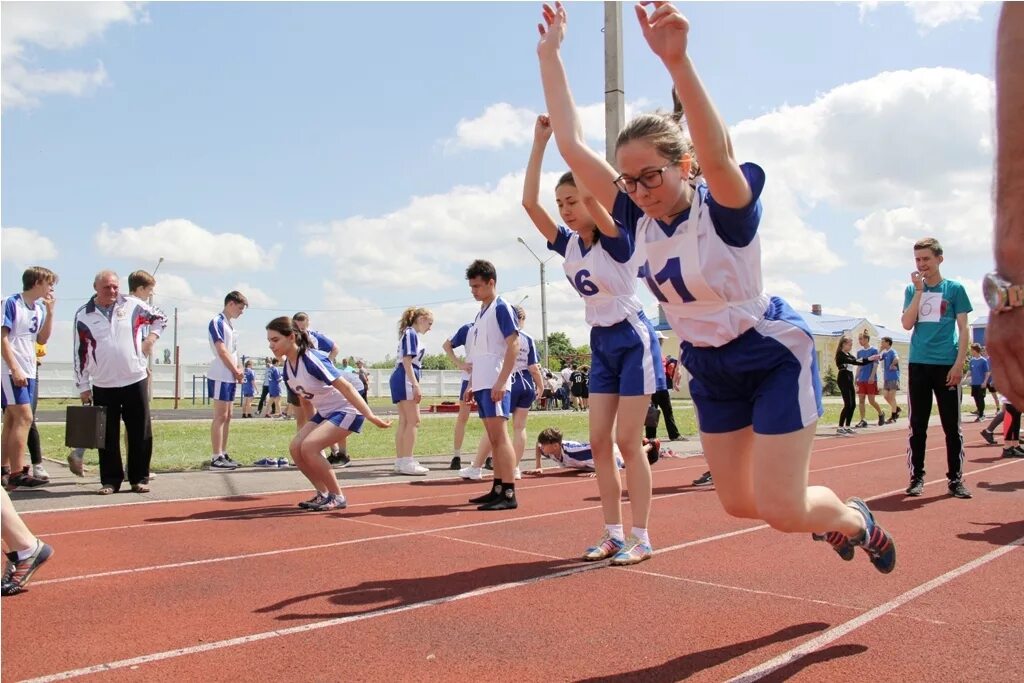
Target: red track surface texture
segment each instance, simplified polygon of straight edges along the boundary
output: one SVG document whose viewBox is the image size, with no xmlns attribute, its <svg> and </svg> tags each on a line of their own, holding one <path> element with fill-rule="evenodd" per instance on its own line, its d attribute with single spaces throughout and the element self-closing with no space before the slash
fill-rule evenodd
<svg viewBox="0 0 1024 683">
<path fill-rule="evenodd" d="M 975 429 L 968 434 L 966 479 L 975 499 L 957 501 L 946 494 L 941 433 L 932 430 L 928 459 L 931 474 L 922 498 L 906 498 L 905 433 L 891 432 L 816 443 L 810 482 L 866 498 L 898 543 L 900 563 L 892 575 L 879 575 L 859 551 L 855 562 L 843 563 L 826 545 L 725 515 L 713 492 L 688 485 L 704 468 L 703 460 L 663 461 L 656 466 L 651 532 L 658 553 L 652 560 L 623 570 L 573 559 L 603 531 L 596 482 L 573 475 L 528 479 L 519 487 L 520 509 L 512 513 L 484 513 L 462 503 L 482 489 L 478 482 L 437 481 L 348 489 L 349 509 L 331 514 L 303 513 L 293 506 L 304 494 L 285 494 L 33 514 L 28 521 L 58 551 L 24 595 L 3 600 L 3 679 L 51 681 L 72 678 L 143 681 L 314 680 L 459 681 L 507 678 L 520 681 L 833 680 L 1021 680 L 1024 654 L 1023 461 L 998 459 L 999 449 L 981 447 Z"/>
</svg>

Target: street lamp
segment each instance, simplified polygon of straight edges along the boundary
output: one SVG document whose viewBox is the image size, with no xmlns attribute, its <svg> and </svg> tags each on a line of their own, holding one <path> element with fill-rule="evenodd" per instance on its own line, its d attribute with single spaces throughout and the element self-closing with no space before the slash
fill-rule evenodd
<svg viewBox="0 0 1024 683">
<path fill-rule="evenodd" d="M 546 292 L 545 263 L 554 256 L 549 256 L 548 259 L 541 259 L 528 245 L 522 237 L 517 237 L 517 241 L 523 245 L 539 263 L 540 273 L 541 295 L 542 321 L 542 330 L 544 354 L 544 367 L 546 371 L 549 366 L 549 352 L 546 305 Z"/>
</svg>

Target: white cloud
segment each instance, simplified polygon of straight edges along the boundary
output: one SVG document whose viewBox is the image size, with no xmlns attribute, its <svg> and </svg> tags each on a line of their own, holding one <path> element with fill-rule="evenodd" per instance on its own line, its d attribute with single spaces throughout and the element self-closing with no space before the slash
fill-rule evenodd
<svg viewBox="0 0 1024 683">
<path fill-rule="evenodd" d="M 155 224 L 136 228 L 125 228 L 114 231 L 104 224 L 96 235 L 96 243 L 101 255 L 145 261 L 155 261 L 162 257 L 170 264 L 206 268 L 215 268 L 227 270 L 260 271 L 273 268 L 282 247 L 274 244 L 268 251 L 248 237 L 233 233 L 213 233 L 185 219 L 166 219 Z"/>
<path fill-rule="evenodd" d="M 909 11 L 912 19 L 922 34 L 947 23 L 964 20 L 980 21 L 979 11 L 983 2 L 932 2 L 916 0 L 903 3 Z M 869 0 L 858 4 L 859 18 L 862 23 L 868 14 L 879 8 L 880 3 L 876 0 Z"/>
<path fill-rule="evenodd" d="M 0 229 L 0 243 L 2 243 L 2 260 L 21 266 L 27 266 L 41 261 L 54 260 L 58 254 L 55 244 L 48 238 L 33 230 L 19 227 L 7 227 Z"/>
<path fill-rule="evenodd" d="M 250 307 L 260 309 L 271 308 L 277 305 L 277 300 L 273 297 L 262 290 L 245 282 L 237 284 L 230 289 L 243 294 L 246 298 Z"/>
<path fill-rule="evenodd" d="M 3 7 L 3 31 L 0 35 L 0 51 L 3 60 L 2 87 L 2 107 L 26 108 L 38 105 L 40 96 L 56 94 L 83 96 L 108 83 L 108 76 L 102 64 L 91 71 L 73 69 L 58 71 L 31 69 L 26 65 L 31 63 L 28 47 L 33 46 L 46 50 L 67 50 L 79 47 L 102 35 L 110 25 L 121 22 L 132 24 L 149 20 L 139 3 L 109 2 L 59 2 L 47 3 L 25 2 L 4 2 Z"/>
</svg>

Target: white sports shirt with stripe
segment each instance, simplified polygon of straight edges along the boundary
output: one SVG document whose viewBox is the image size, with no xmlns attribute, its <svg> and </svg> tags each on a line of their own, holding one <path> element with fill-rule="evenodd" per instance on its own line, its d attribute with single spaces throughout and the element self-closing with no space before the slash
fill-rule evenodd
<svg viewBox="0 0 1024 683">
<path fill-rule="evenodd" d="M 30 379 L 35 378 L 37 369 L 35 343 L 46 316 L 45 307 L 39 299 L 30 308 L 20 292 L 4 299 L 3 306 L 3 320 L 2 327 L 8 331 L 7 341 L 11 348 L 16 363 L 24 376 Z M 11 372 L 6 362 L 0 357 L 0 370 L 4 377 Z"/>
<path fill-rule="evenodd" d="M 422 365 L 422 361 L 425 354 L 425 348 L 422 344 L 422 339 L 420 334 L 412 327 L 407 327 L 403 332 L 398 345 L 396 357 L 396 367 L 401 366 L 404 357 L 412 357 L 412 366 L 419 369 Z"/>
<path fill-rule="evenodd" d="M 207 375 L 209 379 L 225 382 L 237 382 L 233 368 L 229 369 L 217 353 L 216 342 L 220 342 L 224 344 L 227 352 L 237 367 L 237 341 L 234 329 L 230 321 L 222 312 L 213 318 L 208 325 L 208 339 L 213 356 L 209 366 Z"/>
<path fill-rule="evenodd" d="M 284 376 L 287 386 L 296 394 L 310 401 L 317 412 L 324 417 L 339 411 L 357 412 L 343 395 L 332 384 L 334 380 L 342 376 L 342 372 L 336 369 L 324 353 L 309 348 L 305 353 L 299 355 L 294 366 L 286 358 L 284 364 Z"/>
<path fill-rule="evenodd" d="M 471 340 L 467 345 L 469 361 L 472 365 L 471 387 L 474 392 L 492 388 L 500 374 L 507 346 L 506 337 L 518 333 L 517 317 L 513 308 L 502 297 L 498 296 L 478 313 L 469 336 Z M 512 372 L 510 372 L 504 387 L 505 391 L 509 391 L 511 387 Z"/>
</svg>

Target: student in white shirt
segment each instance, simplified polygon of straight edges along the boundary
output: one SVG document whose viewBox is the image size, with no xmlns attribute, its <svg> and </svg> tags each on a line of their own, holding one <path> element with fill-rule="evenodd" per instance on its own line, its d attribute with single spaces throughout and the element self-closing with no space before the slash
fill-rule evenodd
<svg viewBox="0 0 1024 683">
<path fill-rule="evenodd" d="M 425 348 L 421 337 L 432 328 L 433 316 L 429 309 L 410 307 L 404 311 L 398 325 L 399 339 L 395 368 L 390 379 L 391 396 L 399 411 L 399 424 L 396 433 L 396 459 L 393 471 L 398 474 L 418 476 L 426 475 L 429 470 L 416 461 L 413 455 L 420 421 L 419 407 L 422 397 L 419 381 Z"/>
<path fill-rule="evenodd" d="M 212 402 L 213 416 L 211 427 L 211 469 L 235 469 L 239 465 L 226 453 L 233 405 L 237 386 L 244 380 L 244 373 L 239 363 L 237 351 L 237 341 L 233 321 L 242 315 L 248 304 L 246 297 L 236 290 L 225 295 L 223 311 L 211 320 L 208 326 L 208 338 L 213 354 L 207 375 L 208 395 Z"/>
</svg>

